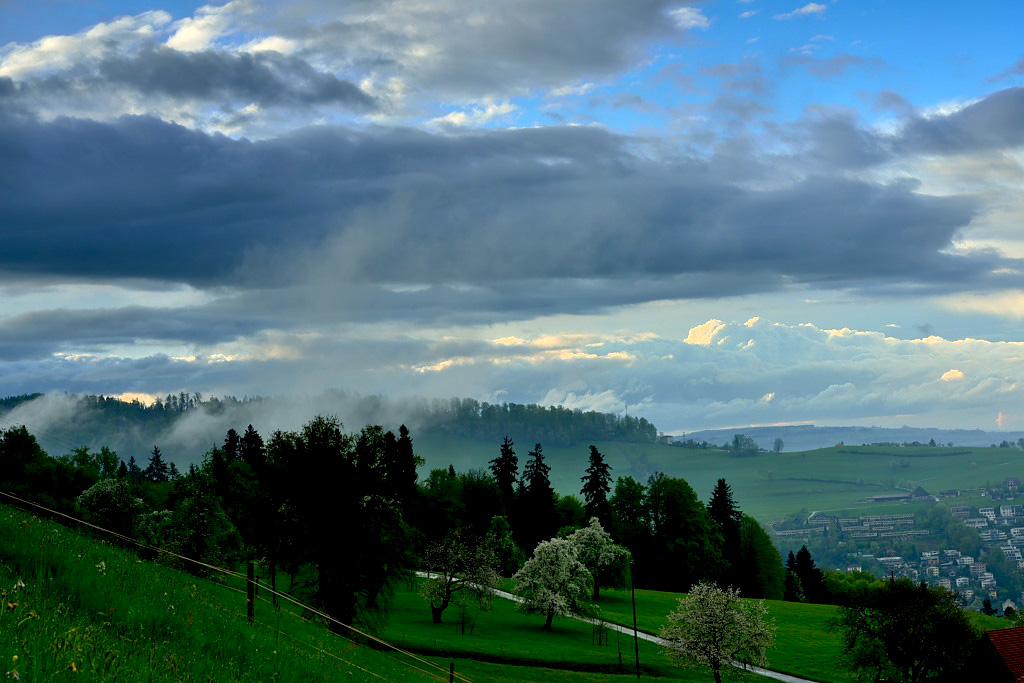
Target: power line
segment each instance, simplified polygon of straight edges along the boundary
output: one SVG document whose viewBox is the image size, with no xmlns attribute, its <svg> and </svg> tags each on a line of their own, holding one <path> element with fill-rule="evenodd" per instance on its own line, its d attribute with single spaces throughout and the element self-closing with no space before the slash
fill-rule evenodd
<svg viewBox="0 0 1024 683">
<path fill-rule="evenodd" d="M 172 551 L 142 543 L 133 538 L 88 522 L 0 490 L 0 494 L 21 504 L 34 507 L 53 515 L 65 518 L 78 524 L 92 528 L 147 550 L 165 554 L 247 582 L 248 578 L 240 573 L 176 553 Z M 360 630 L 310 606 L 303 603 L 287 594 L 264 587 L 268 591 L 330 622 L 343 627 L 357 634 L 387 647 L 410 658 L 447 674 L 444 668 L 438 665 L 368 633 Z M 467 683 L 473 682 L 464 676 L 455 673 L 455 677 Z M 407 666 L 421 670 L 406 662 L 395 660 Z M 238 590 L 227 586 L 223 586 L 232 590 Z"/>
</svg>

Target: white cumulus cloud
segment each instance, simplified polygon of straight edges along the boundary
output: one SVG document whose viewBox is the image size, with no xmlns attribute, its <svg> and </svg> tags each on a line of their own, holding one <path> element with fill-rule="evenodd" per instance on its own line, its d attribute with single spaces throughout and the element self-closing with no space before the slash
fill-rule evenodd
<svg viewBox="0 0 1024 683">
<path fill-rule="evenodd" d="M 817 3 L 809 3 L 801 7 L 790 12 L 777 14 L 773 17 L 777 20 L 787 20 L 805 16 L 820 15 L 824 14 L 827 10 L 827 6 Z"/>
</svg>

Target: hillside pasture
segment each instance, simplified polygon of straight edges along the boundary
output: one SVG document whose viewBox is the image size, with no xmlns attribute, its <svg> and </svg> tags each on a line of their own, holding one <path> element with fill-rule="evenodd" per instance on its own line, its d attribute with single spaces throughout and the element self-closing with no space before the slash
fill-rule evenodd
<svg viewBox="0 0 1024 683">
<path fill-rule="evenodd" d="M 1024 450 L 999 448 L 842 446 L 803 452 L 738 456 L 716 449 L 688 449 L 652 443 L 595 442 L 612 468 L 613 477 L 629 475 L 644 483 L 655 471 L 686 479 L 700 496 L 706 500 L 719 477 L 726 478 L 741 509 L 764 522 L 780 519 L 799 510 L 836 512 L 845 511 L 851 515 L 902 512 L 906 504 L 863 503 L 866 497 L 907 492 L 908 487 L 923 486 L 930 494 L 949 489 L 965 489 L 1000 484 L 1008 477 L 1024 477 Z M 426 459 L 425 469 L 454 465 L 458 471 L 488 467 L 489 461 L 498 455 L 498 445 L 455 437 L 424 435 L 415 441 L 417 453 Z M 588 443 L 568 448 L 544 448 L 546 460 L 551 467 L 551 481 L 557 492 L 579 496 L 580 480 L 587 465 Z M 533 444 L 515 444 L 522 467 Z"/>
</svg>

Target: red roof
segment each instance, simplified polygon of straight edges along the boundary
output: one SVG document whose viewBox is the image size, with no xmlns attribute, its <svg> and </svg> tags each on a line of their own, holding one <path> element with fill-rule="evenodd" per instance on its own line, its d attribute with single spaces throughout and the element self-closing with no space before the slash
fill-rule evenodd
<svg viewBox="0 0 1024 683">
<path fill-rule="evenodd" d="M 985 634 L 988 638 L 1016 681 L 1024 681 L 1024 627 L 990 630 Z"/>
</svg>

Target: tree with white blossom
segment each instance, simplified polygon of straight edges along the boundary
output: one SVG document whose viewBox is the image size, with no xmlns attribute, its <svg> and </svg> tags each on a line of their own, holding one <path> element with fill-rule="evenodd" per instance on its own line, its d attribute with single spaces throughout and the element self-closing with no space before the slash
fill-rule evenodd
<svg viewBox="0 0 1024 683">
<path fill-rule="evenodd" d="M 553 617 L 587 613 L 592 607 L 588 600 L 592 589 L 592 577 L 589 571 L 579 559 L 579 545 L 568 539 L 553 538 L 537 545 L 533 555 L 513 577 L 516 593 L 523 598 L 522 608 L 529 613 L 539 613 L 545 616 L 544 630 L 552 630 Z"/>
<path fill-rule="evenodd" d="M 566 537 L 578 546 L 579 550 L 578 558 L 590 572 L 593 578 L 593 589 L 592 598 L 595 602 L 600 599 L 599 585 L 619 587 L 625 584 L 625 579 L 632 556 L 627 549 L 614 543 L 612 537 L 602 526 L 598 518 L 592 517 L 587 526 L 573 532 Z"/>
<path fill-rule="evenodd" d="M 674 662 L 683 666 L 710 667 L 716 683 L 721 683 L 721 671 L 735 662 L 764 666 L 767 662 L 765 652 L 773 646 L 775 629 L 774 619 L 769 620 L 763 601 L 741 600 L 738 588 L 722 589 L 710 583 L 701 582 L 693 586 L 688 596 L 680 599 L 675 610 L 668 615 L 668 622 L 659 633 L 664 643 L 665 651 Z"/>
</svg>

